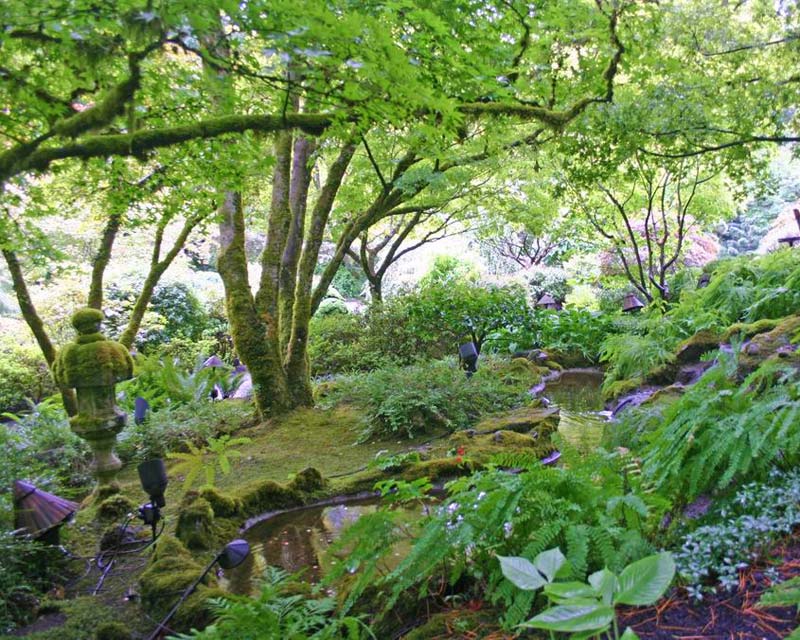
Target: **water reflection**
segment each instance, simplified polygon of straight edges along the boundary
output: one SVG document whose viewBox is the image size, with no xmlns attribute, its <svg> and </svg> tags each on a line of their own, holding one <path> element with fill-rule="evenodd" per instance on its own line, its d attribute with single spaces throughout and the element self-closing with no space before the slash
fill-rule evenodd
<svg viewBox="0 0 800 640">
<path fill-rule="evenodd" d="M 581 452 L 588 452 L 600 446 L 607 423 L 609 414 L 604 409 L 601 387 L 603 380 L 602 371 L 590 369 L 565 370 L 557 380 L 546 385 L 543 395 L 560 409 L 559 433 Z"/>
</svg>

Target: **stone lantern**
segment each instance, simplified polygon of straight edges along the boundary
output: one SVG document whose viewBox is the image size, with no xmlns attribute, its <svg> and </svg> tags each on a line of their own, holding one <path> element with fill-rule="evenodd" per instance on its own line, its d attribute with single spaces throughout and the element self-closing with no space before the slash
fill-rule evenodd
<svg viewBox="0 0 800 640">
<path fill-rule="evenodd" d="M 99 330 L 104 317 L 98 309 L 86 308 L 77 311 L 72 318 L 72 323 L 78 333 L 76 340 L 68 344 L 59 352 L 53 368 L 54 376 L 58 383 L 76 389 L 78 413 L 70 419 L 71 428 L 79 436 L 88 442 L 94 454 L 92 469 L 100 485 L 110 485 L 122 464 L 113 452 L 117 434 L 125 427 L 126 415 L 116 406 L 115 383 L 131 378 L 133 373 L 133 361 L 127 348 L 119 342 L 107 340 Z"/>
</svg>

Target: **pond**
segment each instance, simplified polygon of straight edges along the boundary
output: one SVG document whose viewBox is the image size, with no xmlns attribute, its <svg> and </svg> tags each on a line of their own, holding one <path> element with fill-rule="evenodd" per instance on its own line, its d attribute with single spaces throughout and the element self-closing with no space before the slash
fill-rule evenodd
<svg viewBox="0 0 800 640">
<path fill-rule="evenodd" d="M 332 543 L 338 539 L 344 529 L 363 515 L 374 512 L 382 501 L 376 495 L 342 497 L 342 504 L 329 503 L 286 511 L 264 519 L 244 531 L 242 537 L 251 544 L 251 553 L 245 562 L 235 569 L 224 573 L 221 585 L 230 592 L 242 594 L 251 593 L 257 590 L 257 581 L 268 565 L 280 567 L 291 573 L 302 571 L 302 577 L 312 583 L 319 583 L 325 572 L 324 555 Z M 426 505 L 415 505 L 402 508 L 408 515 L 408 521 L 416 521 L 425 515 Z M 404 551 L 396 548 L 394 555 L 399 559 Z M 333 558 L 328 561 L 335 564 L 337 559 Z"/>
<path fill-rule="evenodd" d="M 604 408 L 601 387 L 603 380 L 603 373 L 596 369 L 573 369 L 564 371 L 556 380 L 547 383 L 541 395 L 560 408 L 559 433 L 582 452 L 589 452 L 601 444 L 608 418 Z"/>
</svg>

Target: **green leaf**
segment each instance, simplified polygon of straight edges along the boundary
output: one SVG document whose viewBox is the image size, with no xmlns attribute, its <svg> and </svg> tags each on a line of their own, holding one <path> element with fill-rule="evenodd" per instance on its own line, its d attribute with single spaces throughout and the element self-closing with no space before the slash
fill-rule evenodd
<svg viewBox="0 0 800 640">
<path fill-rule="evenodd" d="M 572 632 L 591 631 L 600 632 L 608 627 L 614 616 L 614 611 L 612 607 L 599 604 L 574 604 L 553 607 L 536 616 L 522 626 L 555 631 Z"/>
<path fill-rule="evenodd" d="M 502 574 L 517 587 L 524 590 L 536 590 L 544 586 L 547 582 L 543 576 L 531 562 L 525 558 L 521 557 L 514 557 L 496 556 L 500 562 Z"/>
<path fill-rule="evenodd" d="M 625 629 L 623 634 L 620 638 L 620 640 L 639 640 L 639 636 L 632 630 L 633 629 L 629 627 Z"/>
<path fill-rule="evenodd" d="M 615 603 L 634 605 L 649 605 L 657 601 L 664 593 L 671 583 L 675 573 L 675 565 L 671 555 L 667 552 L 663 552 L 642 559 L 627 566 L 622 572 L 619 578 L 619 590 L 614 599 Z"/>
<path fill-rule="evenodd" d="M 544 593 L 553 601 L 559 604 L 565 604 L 565 601 L 577 598 L 590 599 L 596 598 L 597 594 L 591 586 L 580 582 L 572 581 L 574 582 L 563 582 L 547 584 L 544 588 Z"/>
<path fill-rule="evenodd" d="M 594 573 L 589 576 L 588 581 L 598 596 L 602 598 L 604 604 L 611 605 L 614 593 L 619 589 L 619 583 L 615 574 L 604 568 L 604 569 Z"/>
<path fill-rule="evenodd" d="M 534 566 L 547 578 L 548 582 L 552 582 L 560 568 L 566 563 L 566 558 L 558 547 L 541 552 L 534 559 Z"/>
</svg>

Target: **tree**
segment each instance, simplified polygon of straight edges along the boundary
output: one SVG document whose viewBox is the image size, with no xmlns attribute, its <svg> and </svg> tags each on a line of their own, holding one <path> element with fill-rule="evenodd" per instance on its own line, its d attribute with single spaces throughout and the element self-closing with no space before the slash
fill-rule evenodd
<svg viewBox="0 0 800 640">
<path fill-rule="evenodd" d="M 725 181 L 720 169 L 696 158 L 665 164 L 641 154 L 634 159 L 614 182 L 599 182 L 595 190 L 573 190 L 573 201 L 576 208 L 584 214 L 594 229 L 607 243 L 619 261 L 627 279 L 649 302 L 658 297 L 667 301 L 670 296 L 667 277 L 678 265 L 687 248 L 688 236 L 695 226 L 708 226 L 733 212 L 732 202 L 725 194 Z"/>
<path fill-rule="evenodd" d="M 571 0 L 531 12 L 524 2 L 475 3 L 469 0 L 438 4 L 397 2 L 380 5 L 299 1 L 192 3 L 179 1 L 154 8 L 133 0 L 76 10 L 70 2 L 34 4 L 13 0 L 0 9 L 5 28 L 0 38 L 6 64 L 0 72 L 0 124 L 5 141 L 0 156 L 0 197 L 6 198 L 10 185 L 22 185 L 31 173 L 47 171 L 66 160 L 128 156 L 152 162 L 152 152 L 181 144 L 193 154 L 212 155 L 218 162 L 204 177 L 219 190 L 222 248 L 218 267 L 225 280 L 228 312 L 238 350 L 254 375 L 257 405 L 265 416 L 310 401 L 306 351 L 308 322 L 351 244 L 366 229 L 412 202 L 430 183 L 409 181 L 420 169 L 432 176 L 458 165 L 446 151 L 485 118 L 493 118 L 493 134 L 480 148 L 456 160 L 463 164 L 521 146 L 537 146 L 566 129 L 592 106 L 610 103 L 625 49 L 617 33 L 622 19 L 641 20 L 632 2 Z M 411 141 L 371 203 L 343 225 L 332 260 L 312 292 L 311 279 L 334 200 L 347 168 L 355 141 L 374 126 L 400 130 Z M 261 138 L 245 132 L 273 133 L 272 201 L 266 220 L 268 235 L 258 292 L 253 296 L 246 279 L 240 160 L 250 152 L 264 153 Z M 306 176 L 315 159 L 311 138 L 326 135 L 316 145 L 334 145 L 332 167 L 312 207 L 303 207 Z M 197 70 L 201 64 L 227 80 L 219 84 Z M 4 241 L 4 253 L 15 252 L 13 242 Z M 16 295 L 24 303 L 26 293 L 21 287 Z M 227 162 L 234 170 L 217 174 Z"/>
</svg>

